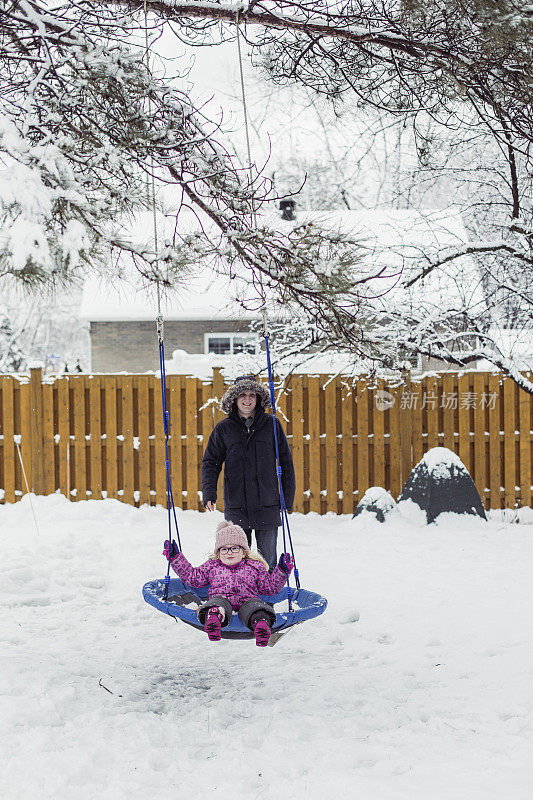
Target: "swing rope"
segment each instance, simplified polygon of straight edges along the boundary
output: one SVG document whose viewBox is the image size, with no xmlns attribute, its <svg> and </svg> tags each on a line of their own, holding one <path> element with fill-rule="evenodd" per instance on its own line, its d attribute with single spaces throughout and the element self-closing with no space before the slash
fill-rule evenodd
<svg viewBox="0 0 533 800">
<path fill-rule="evenodd" d="M 158 314 L 157 321 L 157 330 L 159 349 L 160 374 L 164 432 L 165 436 L 165 459 L 166 481 L 166 490 L 168 521 L 168 540 L 171 546 L 173 541 L 172 536 L 172 517 L 174 521 L 178 552 L 182 550 L 171 482 L 169 451 L 168 445 L 170 436 L 170 414 L 167 407 L 166 394 L 166 377 L 164 343 L 164 326 L 162 314 Z M 164 590 L 163 599 L 167 601 L 170 581 L 170 557 L 167 563 L 167 570 L 164 579 Z"/>
<path fill-rule="evenodd" d="M 267 324 L 266 297 L 261 276 L 259 280 L 263 305 L 262 315 L 263 319 L 263 334 L 265 341 L 269 382 L 269 387 L 272 412 L 276 462 L 276 470 L 279 492 L 283 542 L 283 552 L 287 553 L 287 537 L 289 542 L 290 550 L 294 564 L 294 574 L 296 589 L 300 589 L 299 573 L 296 564 L 294 550 L 282 484 L 282 468 L 280 463 L 277 426 L 275 393 L 269 346 L 269 334 Z M 248 114 L 245 89 L 240 27 L 239 10 L 237 10 L 235 17 L 236 34 L 241 91 L 247 150 L 250 187 L 252 189 L 253 179 Z M 292 599 L 294 591 L 291 587 L 288 574 L 287 579 L 288 603 L 289 611 L 292 611 Z M 257 229 L 257 221 L 255 208 L 252 201 L 252 212 L 253 226 Z"/>
<path fill-rule="evenodd" d="M 158 340 L 162 405 L 165 440 L 166 496 L 168 519 L 168 536 L 169 546 L 172 546 L 172 517 L 175 526 L 177 546 L 178 550 L 182 550 L 171 482 L 169 450 L 170 426 L 170 415 L 167 407 L 166 390 L 166 378 L 164 340 L 164 321 L 161 309 L 161 295 L 160 280 L 156 279 L 157 291 L 157 311 L 156 324 Z M 151 207 L 154 238 L 155 264 L 158 259 L 158 237 L 155 180 L 153 158 L 150 159 L 151 167 L 150 174 L 147 178 L 146 189 L 148 206 Z M 150 44 L 148 34 L 148 21 L 147 2 L 144 0 L 145 42 L 146 65 L 148 70 L 150 69 Z M 170 581 L 170 558 L 167 563 L 167 570 L 164 579 L 164 588 L 163 599 L 167 601 Z M 148 111 L 150 111 L 151 104 L 148 98 Z"/>
<path fill-rule="evenodd" d="M 161 308 L 160 283 L 157 279 L 157 298 L 158 312 L 156 320 L 159 354 L 163 422 L 165 438 L 165 459 L 168 526 L 168 542 L 172 545 L 172 518 L 174 522 L 178 552 L 182 550 L 171 482 L 169 451 L 170 425 L 170 414 L 167 407 L 166 392 L 166 378 L 164 340 L 164 321 Z M 266 307 L 263 310 L 263 333 L 265 341 L 274 437 L 276 461 L 276 471 L 279 488 L 283 543 L 283 553 L 287 552 L 287 539 L 294 564 L 294 574 L 296 589 L 300 590 L 300 583 L 282 484 L 282 468 L 280 463 L 276 411 L 275 389 L 270 354 Z M 252 181 L 251 156 L 244 82 L 239 25 L 239 11 L 236 15 L 237 40 L 242 96 L 244 111 L 250 181 Z M 150 195 L 153 217 L 154 238 L 157 258 L 157 226 L 154 173 L 152 169 L 151 184 L 147 181 L 147 194 Z M 170 558 L 164 580 L 163 601 L 168 599 L 170 579 Z M 144 5 L 147 66 L 149 65 L 148 17 L 145 0 Z M 287 595 L 289 611 L 292 611 L 292 599 L 295 591 L 290 585 L 290 576 L 287 574 Z M 252 213 L 255 225 L 255 208 Z"/>
<path fill-rule="evenodd" d="M 294 550 L 285 500 L 284 495 L 282 481 L 282 469 L 279 454 L 275 392 L 272 367 L 271 363 L 269 341 L 270 336 L 267 325 L 267 314 L 265 307 L 262 311 L 263 323 L 263 335 L 265 340 L 268 374 L 270 397 L 272 409 L 273 426 L 276 461 L 276 470 L 280 499 L 280 505 L 282 526 L 283 546 L 283 551 L 287 553 L 287 539 L 294 564 L 294 576 L 296 589 L 300 589 L 299 573 L 296 563 Z M 287 576 L 287 582 L 289 611 L 292 611 L 292 599 L 294 591 L 290 586 L 289 576 Z"/>
<path fill-rule="evenodd" d="M 235 15 L 236 35 L 240 81 L 241 87 L 241 95 L 243 108 L 243 112 L 247 150 L 249 179 L 251 188 L 253 184 L 253 178 L 251 152 L 247 106 L 245 88 L 242 52 L 241 48 L 239 10 L 237 10 Z M 253 213 L 255 223 L 255 209 Z"/>
</svg>

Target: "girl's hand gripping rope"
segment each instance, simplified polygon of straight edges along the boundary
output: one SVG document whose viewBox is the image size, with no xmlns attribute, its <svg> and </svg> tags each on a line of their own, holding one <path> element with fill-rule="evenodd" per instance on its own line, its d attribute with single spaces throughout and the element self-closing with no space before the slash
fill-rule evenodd
<svg viewBox="0 0 533 800">
<path fill-rule="evenodd" d="M 174 540 L 170 541 L 165 539 L 164 546 L 163 555 L 166 557 L 167 561 L 170 561 L 177 556 L 179 552 L 176 544 Z"/>
<path fill-rule="evenodd" d="M 280 557 L 278 564 L 279 568 L 288 575 L 290 574 L 294 567 L 294 562 L 291 555 L 288 553 L 283 553 Z"/>
</svg>

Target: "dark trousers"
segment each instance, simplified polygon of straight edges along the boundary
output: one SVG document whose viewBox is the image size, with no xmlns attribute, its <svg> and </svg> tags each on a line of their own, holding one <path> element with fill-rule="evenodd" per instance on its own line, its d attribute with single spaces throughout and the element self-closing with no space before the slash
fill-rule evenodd
<svg viewBox="0 0 533 800">
<path fill-rule="evenodd" d="M 258 550 L 269 565 L 269 570 L 272 571 L 277 563 L 277 545 L 278 527 L 254 529 L 257 547 Z M 252 528 L 244 529 L 250 547 L 252 543 Z"/>
<path fill-rule="evenodd" d="M 276 613 L 271 605 L 266 603 L 259 598 L 253 598 L 244 602 L 239 608 L 237 613 L 242 623 L 251 630 L 253 630 L 255 623 L 261 620 L 266 620 L 270 627 L 276 622 Z M 197 614 L 201 624 L 205 624 L 207 614 L 210 608 L 214 606 L 218 606 L 223 608 L 225 612 L 225 618 L 222 623 L 222 627 L 227 626 L 231 619 L 233 611 L 231 603 L 223 596 L 214 596 L 203 603 L 198 609 Z"/>
</svg>

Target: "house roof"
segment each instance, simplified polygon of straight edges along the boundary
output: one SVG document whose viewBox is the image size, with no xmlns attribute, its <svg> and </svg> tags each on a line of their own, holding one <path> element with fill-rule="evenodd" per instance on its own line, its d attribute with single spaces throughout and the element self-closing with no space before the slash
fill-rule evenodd
<svg viewBox="0 0 533 800">
<path fill-rule="evenodd" d="M 161 311 L 167 320 L 245 320 L 257 317 L 257 313 L 245 310 L 239 302 L 233 290 L 232 282 L 216 276 L 212 271 L 206 269 L 188 280 L 182 288 L 170 294 L 164 294 L 161 299 Z M 123 278 L 111 285 L 103 278 L 96 276 L 89 277 L 84 285 L 80 311 L 80 318 L 91 321 L 142 321 L 155 320 L 157 313 L 157 292 L 155 284 L 143 283 L 138 276 L 131 274 L 128 278 Z"/>
<path fill-rule="evenodd" d="M 473 259 L 466 255 L 449 262 L 416 284 L 416 290 L 407 288 L 408 281 L 420 271 L 420 260 L 426 264 L 465 245 L 468 238 L 459 213 L 456 209 L 430 210 L 380 208 L 371 210 L 345 210 L 316 213 L 297 212 L 296 221 L 283 221 L 278 211 L 263 215 L 260 224 L 289 234 L 295 226 L 308 222 L 351 236 L 367 251 L 373 273 L 379 265 L 384 268 L 383 277 L 375 284 L 369 283 L 369 296 L 379 295 L 377 302 L 387 305 L 401 302 L 431 308 L 449 307 L 450 303 L 470 304 L 482 301 L 481 283 Z M 206 267 L 193 277 L 185 281 L 182 288 L 162 300 L 162 312 L 168 320 L 246 320 L 258 317 L 257 311 L 245 309 L 239 299 L 245 291 L 248 299 L 254 301 L 253 290 L 216 274 Z M 88 278 L 84 286 L 80 312 L 82 318 L 91 321 L 118 320 L 153 320 L 157 313 L 156 287 L 142 282 L 135 270 L 129 269 L 129 277 L 112 284 L 96 276 Z"/>
<path fill-rule="evenodd" d="M 84 284 L 80 308 L 80 318 L 90 321 L 144 321 L 155 320 L 158 306 L 156 284 L 142 277 L 127 253 L 121 257 L 121 272 L 114 280 L 97 275 L 88 276 Z M 182 284 L 171 292 L 162 292 L 161 311 L 167 320 L 232 320 L 249 319 L 257 315 L 245 310 L 238 297 L 245 291 L 243 286 L 237 287 L 237 282 L 217 275 L 206 266 L 189 277 L 184 277 Z M 126 219 L 118 222 L 114 234 L 117 239 L 133 240 L 148 251 L 154 250 L 154 222 L 152 212 L 137 214 L 134 220 Z M 175 218 L 157 212 L 158 240 L 173 239 Z M 195 217 L 180 215 L 180 234 L 185 235 L 198 230 L 198 221 Z"/>
<path fill-rule="evenodd" d="M 468 242 L 468 236 L 459 209 L 453 206 L 443 210 L 400 209 L 385 207 L 369 210 L 344 210 L 313 215 L 312 219 L 324 227 L 351 235 L 368 254 L 368 261 L 374 274 L 383 269 L 383 277 L 368 283 L 368 296 L 376 298 L 376 302 L 386 307 L 399 304 L 420 307 L 428 311 L 453 307 L 471 306 L 484 302 L 480 275 L 474 259 L 466 254 L 445 263 L 411 287 L 407 285 L 425 267 L 461 250 Z"/>
</svg>

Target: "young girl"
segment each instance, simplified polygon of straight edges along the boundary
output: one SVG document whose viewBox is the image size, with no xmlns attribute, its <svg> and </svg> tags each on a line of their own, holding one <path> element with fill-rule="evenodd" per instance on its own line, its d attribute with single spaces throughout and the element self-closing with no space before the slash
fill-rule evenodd
<svg viewBox="0 0 533 800">
<path fill-rule="evenodd" d="M 166 541 L 163 553 L 170 562 L 173 569 L 183 582 L 193 587 L 209 586 L 208 600 L 201 605 L 197 613 L 211 642 L 221 640 L 221 628 L 229 624 L 233 610 L 237 612 L 244 625 L 254 632 L 257 646 L 267 646 L 271 633 L 271 627 L 277 617 L 273 607 L 260 599 L 258 594 L 273 595 L 280 591 L 294 566 L 290 554 L 283 554 L 273 572 L 269 574 L 266 563 L 260 555 L 250 551 L 244 530 L 239 526 L 225 520 L 218 525 L 213 556 L 200 566 L 193 568 L 182 552 L 178 552 L 173 542 Z"/>
</svg>

